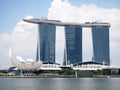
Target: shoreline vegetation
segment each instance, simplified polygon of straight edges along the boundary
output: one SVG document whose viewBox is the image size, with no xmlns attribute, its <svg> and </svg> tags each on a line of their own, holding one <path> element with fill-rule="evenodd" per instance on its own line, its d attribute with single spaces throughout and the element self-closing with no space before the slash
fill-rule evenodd
<svg viewBox="0 0 120 90">
<path fill-rule="evenodd" d="M 0 76 L 0 78 L 77 78 L 74 76 L 53 76 L 51 75 L 52 76 L 45 75 L 47 76 L 23 76 L 19 75 L 13 76 L 14 75 L 11 75 L 7 76 Z M 86 77 L 88 76 L 82 77 L 76 77 L 79 78 L 120 78 L 120 75 L 94 75 L 90 77 L 91 76 Z"/>
<path fill-rule="evenodd" d="M 112 70 L 113 71 L 109 70 L 102 70 L 90 71 L 84 70 L 86 71 L 77 71 L 70 69 L 64 69 L 60 70 L 57 70 L 59 71 L 55 70 L 54 71 L 52 70 L 53 71 L 48 70 L 38 71 L 22 71 L 22 74 L 20 70 L 16 71 L 0 71 L 0 78 L 109 78 L 116 77 L 120 77 L 120 71 Z"/>
</svg>

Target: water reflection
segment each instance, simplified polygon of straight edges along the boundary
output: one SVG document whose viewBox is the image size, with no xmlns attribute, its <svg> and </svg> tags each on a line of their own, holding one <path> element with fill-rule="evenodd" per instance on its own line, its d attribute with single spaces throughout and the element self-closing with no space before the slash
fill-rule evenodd
<svg viewBox="0 0 120 90">
<path fill-rule="evenodd" d="M 120 88 L 120 78 L 78 78 L 80 79 L 72 78 L 0 78 L 0 90 L 119 90 Z"/>
</svg>

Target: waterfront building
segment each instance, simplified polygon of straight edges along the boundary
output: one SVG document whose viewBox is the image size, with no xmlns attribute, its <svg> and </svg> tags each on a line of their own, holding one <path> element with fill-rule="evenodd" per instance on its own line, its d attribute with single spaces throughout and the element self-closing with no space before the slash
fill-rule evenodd
<svg viewBox="0 0 120 90">
<path fill-rule="evenodd" d="M 110 56 L 109 51 L 110 53 L 109 48 L 109 27 L 107 26 L 93 26 L 92 28 L 92 32 L 93 46 L 93 52 L 94 60 L 93 58 L 94 61 L 108 65 L 110 65 Z"/>
<path fill-rule="evenodd" d="M 64 26 L 65 28 L 65 39 L 64 56 L 64 63 L 62 64 L 66 65 L 73 64 L 77 63 L 82 62 L 82 28 L 92 28 L 92 32 L 93 46 L 93 56 L 92 60 L 96 61 L 94 62 L 103 63 L 104 61 L 104 64 L 110 65 L 109 45 L 109 29 L 110 25 L 109 23 L 87 22 L 82 24 L 78 23 L 74 23 L 62 22 L 57 20 L 39 19 L 24 19 L 24 21 L 37 24 L 39 25 L 38 32 L 37 50 L 37 53 L 36 60 L 40 60 L 44 62 L 51 62 L 55 63 L 55 44 L 56 26 Z"/>
</svg>

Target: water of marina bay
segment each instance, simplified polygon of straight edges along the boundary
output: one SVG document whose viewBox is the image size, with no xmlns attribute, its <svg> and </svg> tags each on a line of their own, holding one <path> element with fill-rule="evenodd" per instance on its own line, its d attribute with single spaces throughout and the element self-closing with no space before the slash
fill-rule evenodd
<svg viewBox="0 0 120 90">
<path fill-rule="evenodd" d="M 120 90 L 120 78 L 0 78 L 0 90 Z"/>
</svg>

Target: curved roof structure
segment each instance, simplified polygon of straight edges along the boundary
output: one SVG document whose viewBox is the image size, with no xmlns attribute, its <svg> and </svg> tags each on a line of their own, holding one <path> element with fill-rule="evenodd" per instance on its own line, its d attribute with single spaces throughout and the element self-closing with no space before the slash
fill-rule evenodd
<svg viewBox="0 0 120 90">
<path fill-rule="evenodd" d="M 89 61 L 85 62 L 81 62 L 73 65 L 75 66 L 79 65 L 83 65 L 94 64 L 99 65 L 103 65 L 103 64 L 98 62 L 92 61 Z"/>
<path fill-rule="evenodd" d="M 9 55 L 9 56 L 11 60 L 13 65 L 19 69 L 22 70 L 35 70 L 41 67 L 42 66 L 42 62 L 41 61 L 37 61 L 37 62 L 31 59 L 24 60 L 22 57 L 18 56 L 13 56 L 10 48 Z"/>
<path fill-rule="evenodd" d="M 49 62 L 43 62 L 43 64 L 50 64 L 61 65 L 59 63 Z"/>
</svg>

